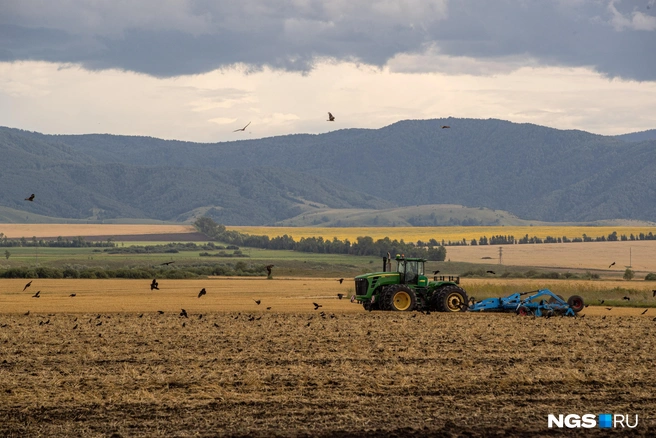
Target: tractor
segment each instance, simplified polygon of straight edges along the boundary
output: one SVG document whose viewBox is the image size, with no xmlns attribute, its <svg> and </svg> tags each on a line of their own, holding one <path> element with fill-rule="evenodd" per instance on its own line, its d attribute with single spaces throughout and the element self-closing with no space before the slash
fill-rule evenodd
<svg viewBox="0 0 656 438">
<path fill-rule="evenodd" d="M 422 258 L 406 258 L 402 255 L 395 255 L 396 271 L 391 271 L 391 257 L 383 257 L 383 271 L 365 274 L 355 277 L 355 294 L 351 301 L 361 303 L 365 310 L 422 311 L 461 312 L 466 311 L 468 306 L 468 299 L 465 290 L 459 287 L 459 277 L 453 276 L 434 276 L 431 282 L 424 274 L 424 265 L 426 260 Z"/>
</svg>

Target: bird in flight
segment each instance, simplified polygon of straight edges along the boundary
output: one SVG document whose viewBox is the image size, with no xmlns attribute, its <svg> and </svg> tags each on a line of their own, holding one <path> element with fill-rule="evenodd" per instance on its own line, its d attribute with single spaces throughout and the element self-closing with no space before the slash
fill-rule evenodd
<svg viewBox="0 0 656 438">
<path fill-rule="evenodd" d="M 204 288 L 202 288 L 199 293 L 198 296 L 198 298 L 203 297 L 201 296 L 206 295 L 206 289 Z"/>
<path fill-rule="evenodd" d="M 337 294 L 339 300 L 341 300 L 343 298 L 344 294 L 340 293 Z"/>
<path fill-rule="evenodd" d="M 258 305 L 262 304 L 261 303 L 261 300 L 257 299 L 259 300 L 254 300 L 254 302 Z"/>
<path fill-rule="evenodd" d="M 265 267 L 269 276 L 271 276 L 272 272 L 272 268 L 275 266 L 272 264 L 270 265 L 268 265 Z"/>
<path fill-rule="evenodd" d="M 605 300 L 601 299 L 603 300 L 600 300 L 600 304 L 604 304 Z"/>
<path fill-rule="evenodd" d="M 188 315 L 185 309 L 181 309 L 180 317 L 181 316 L 185 316 L 183 317 L 188 318 Z"/>
<path fill-rule="evenodd" d="M 160 266 L 167 265 L 167 266 L 171 264 L 175 263 L 175 261 L 168 261 L 170 262 L 165 262 L 160 264 Z"/>
<path fill-rule="evenodd" d="M 317 303 L 313 302 L 313 304 L 315 308 L 314 310 L 316 310 L 321 307 L 323 306 Z"/>
<path fill-rule="evenodd" d="M 245 131 L 245 130 L 251 123 L 250 121 L 247 125 L 242 128 L 234 130 L 233 132 L 244 131 Z"/>
<path fill-rule="evenodd" d="M 40 291 L 37 291 L 32 297 L 36 298 L 40 298 Z"/>
<path fill-rule="evenodd" d="M 24 291 L 29 287 L 31 286 L 33 280 L 32 280 L 26 284 L 23 290 Z"/>
<path fill-rule="evenodd" d="M 150 286 L 150 290 L 152 291 L 153 289 L 158 290 L 159 290 L 158 285 L 158 283 L 156 279 L 153 279 Z"/>
<path fill-rule="evenodd" d="M 610 268 L 615 265 L 615 262 L 613 262 L 609 265 L 609 269 Z"/>
<path fill-rule="evenodd" d="M 328 117 L 330 117 L 326 120 L 331 122 L 335 121 L 335 117 L 333 116 L 331 112 L 328 112 Z"/>
<path fill-rule="evenodd" d="M 433 274 L 436 275 L 440 272 L 440 270 L 437 270 L 433 271 Z"/>
<path fill-rule="evenodd" d="M 649 309 L 645 309 L 641 314 L 642 315 L 644 315 L 648 310 Z"/>
<path fill-rule="evenodd" d="M 493 271 L 490 270 L 486 271 L 487 273 L 495 275 L 495 272 Z"/>
<path fill-rule="evenodd" d="M 344 280 L 344 278 L 341 278 L 336 281 L 339 281 L 340 284 L 342 284 Z"/>
<path fill-rule="evenodd" d="M 443 129 L 448 129 L 451 127 L 447 125 L 444 125 L 440 128 Z"/>
<path fill-rule="evenodd" d="M 609 311 L 613 309 L 609 307 L 605 309 Z"/>
<path fill-rule="evenodd" d="M 31 194 L 28 198 L 25 198 L 26 201 L 34 202 L 33 201 L 35 197 L 35 194 Z"/>
</svg>

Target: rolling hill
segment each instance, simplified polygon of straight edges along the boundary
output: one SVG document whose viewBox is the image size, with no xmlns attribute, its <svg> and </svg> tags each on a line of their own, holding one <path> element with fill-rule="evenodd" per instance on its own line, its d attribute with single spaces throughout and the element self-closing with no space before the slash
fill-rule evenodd
<svg viewBox="0 0 656 438">
<path fill-rule="evenodd" d="M 104 135 L 47 135 L 0 127 L 0 151 L 8 165 L 0 171 L 0 183 L 5 189 L 0 195 L 0 205 L 41 215 L 71 218 L 115 219 L 123 217 L 177 221 L 188 220 L 199 214 L 208 214 L 219 222 L 234 225 L 272 224 L 310 213 L 314 222 L 335 209 L 385 209 L 433 204 L 454 204 L 491 210 L 503 210 L 524 220 L 582 222 L 616 219 L 653 220 L 656 216 L 656 140 L 643 140 L 643 133 L 636 137 L 613 137 L 504 121 L 450 118 L 446 119 L 400 121 L 380 129 L 345 129 L 318 135 L 303 134 L 212 144 L 168 141 L 147 137 Z M 28 205 L 21 199 L 36 191 L 38 202 Z M 443 124 L 451 125 L 451 129 L 440 129 Z M 484 215 L 471 220 L 485 220 Z"/>
</svg>

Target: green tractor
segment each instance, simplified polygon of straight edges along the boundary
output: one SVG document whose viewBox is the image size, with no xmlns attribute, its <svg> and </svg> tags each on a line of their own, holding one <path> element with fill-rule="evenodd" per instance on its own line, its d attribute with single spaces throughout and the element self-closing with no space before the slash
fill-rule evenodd
<svg viewBox="0 0 656 438">
<path fill-rule="evenodd" d="M 365 310 L 424 311 L 457 312 L 465 311 L 468 306 L 468 299 L 465 290 L 458 286 L 460 277 L 449 276 L 449 277 L 435 275 L 430 283 L 424 272 L 424 265 L 427 260 L 420 258 L 406 258 L 400 254 L 395 257 L 396 265 L 396 271 L 391 271 L 391 258 L 383 257 L 383 271 L 365 274 L 355 277 L 355 294 L 352 300 L 362 303 Z"/>
</svg>

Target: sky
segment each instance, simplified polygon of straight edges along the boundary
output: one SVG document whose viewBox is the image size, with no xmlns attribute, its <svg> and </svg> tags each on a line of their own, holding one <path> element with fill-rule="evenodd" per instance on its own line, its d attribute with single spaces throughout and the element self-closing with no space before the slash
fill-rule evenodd
<svg viewBox="0 0 656 438">
<path fill-rule="evenodd" d="M 300 133 L 321 133 L 344 128 L 379 128 L 405 119 L 466 118 L 491 118 L 613 135 L 656 128 L 656 0 L 278 0 L 0 0 L 0 125 L 51 134 L 103 133 L 147 136 L 209 143 Z M 327 121 L 329 111 L 336 117 L 334 122 Z"/>
</svg>

